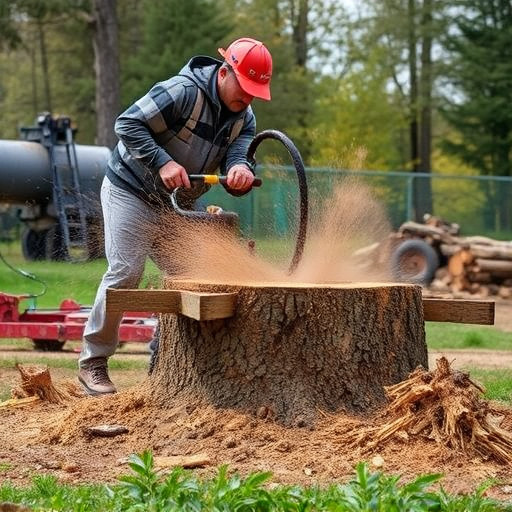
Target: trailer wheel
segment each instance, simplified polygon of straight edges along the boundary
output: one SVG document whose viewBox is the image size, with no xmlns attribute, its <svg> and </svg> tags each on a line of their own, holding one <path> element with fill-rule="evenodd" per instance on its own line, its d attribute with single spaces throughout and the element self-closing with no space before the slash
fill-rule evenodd
<svg viewBox="0 0 512 512">
<path fill-rule="evenodd" d="M 411 239 L 403 242 L 397 246 L 391 255 L 391 268 L 393 276 L 396 280 L 403 282 L 407 282 L 424 285 L 428 285 L 433 279 L 436 271 L 439 266 L 439 257 L 435 250 L 427 243 L 421 240 L 415 240 Z"/>
<path fill-rule="evenodd" d="M 32 339 L 33 343 L 36 350 L 48 352 L 61 351 L 66 341 L 52 340 L 54 339 Z"/>
<path fill-rule="evenodd" d="M 46 242 L 45 253 L 47 260 L 58 261 L 65 261 L 68 259 L 68 255 L 67 250 L 65 246 L 64 239 L 59 225 L 55 224 L 47 230 L 46 238 Z"/>
<path fill-rule="evenodd" d="M 24 258 L 28 261 L 38 261 L 46 259 L 46 242 L 47 230 L 38 231 L 28 228 L 23 231 L 21 243 L 22 245 L 22 251 Z"/>
</svg>

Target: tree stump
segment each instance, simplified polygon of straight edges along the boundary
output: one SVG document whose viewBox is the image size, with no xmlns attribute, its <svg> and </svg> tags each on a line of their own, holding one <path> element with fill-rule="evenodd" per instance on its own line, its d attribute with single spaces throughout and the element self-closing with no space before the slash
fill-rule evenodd
<svg viewBox="0 0 512 512">
<path fill-rule="evenodd" d="M 160 318 L 161 334 L 159 354 L 149 382 L 153 399 L 161 406 L 171 405 L 174 397 L 205 401 L 218 408 L 233 408 L 273 419 L 286 425 L 305 426 L 313 423 L 320 410 L 330 413 L 341 410 L 354 413 L 368 412 L 385 403 L 384 387 L 401 382 L 419 365 L 428 366 L 421 292 L 420 286 L 401 284 L 335 284 L 253 283 L 245 285 L 167 280 L 164 288 L 205 292 L 234 292 L 238 294 L 234 317 L 218 320 L 198 321 L 182 315 L 162 314 Z"/>
</svg>

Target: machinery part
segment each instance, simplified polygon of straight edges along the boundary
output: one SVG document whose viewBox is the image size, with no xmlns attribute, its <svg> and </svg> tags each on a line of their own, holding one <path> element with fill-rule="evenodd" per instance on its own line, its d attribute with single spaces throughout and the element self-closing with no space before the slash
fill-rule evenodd
<svg viewBox="0 0 512 512">
<path fill-rule="evenodd" d="M 422 240 L 410 239 L 399 244 L 393 251 L 390 258 L 393 277 L 399 281 L 407 282 L 424 285 L 428 285 L 433 279 L 436 271 L 439 266 L 439 257 L 435 250 L 429 244 Z"/>
<path fill-rule="evenodd" d="M 239 224 L 239 216 L 234 212 L 221 211 L 221 212 L 213 214 L 206 211 L 189 210 L 181 207 L 178 201 L 178 194 L 182 187 L 178 187 L 171 193 L 170 198 L 173 209 L 181 216 L 192 220 L 201 221 L 205 221 L 209 223 L 215 223 L 222 226 L 225 226 L 234 231 L 238 230 Z M 222 177 L 215 175 L 189 175 L 189 179 L 197 181 L 202 181 L 208 184 L 213 184 L 222 183 Z"/>
<path fill-rule="evenodd" d="M 48 352 L 60 351 L 64 348 L 65 341 L 62 341 L 50 339 L 33 339 L 32 341 L 36 350 Z"/>
<path fill-rule="evenodd" d="M 22 250 L 24 258 L 29 261 L 51 260 L 58 261 L 65 261 L 67 258 L 67 252 L 64 246 L 59 224 L 53 224 L 50 228 L 41 230 L 26 228 L 22 235 Z"/>
<path fill-rule="evenodd" d="M 62 301 L 58 309 L 40 309 L 30 308 L 20 312 L 20 302 L 35 296 L 33 295 L 11 295 L 0 292 L 0 338 L 30 338 L 37 349 L 45 351 L 56 351 L 61 350 L 66 341 L 78 341 L 82 339 L 85 325 L 90 312 L 91 307 L 83 307 L 70 298 Z M 139 342 L 148 343 L 154 335 L 156 320 L 150 313 L 135 312 L 124 314 L 119 329 L 119 338 L 120 344 L 127 342 Z"/>
<path fill-rule="evenodd" d="M 256 164 L 254 157 L 257 148 L 262 141 L 266 139 L 274 139 L 280 141 L 285 147 L 291 156 L 293 164 L 296 170 L 299 185 L 300 203 L 300 212 L 299 227 L 293 256 L 288 271 L 290 275 L 295 271 L 302 257 L 307 234 L 308 214 L 308 192 L 306 175 L 303 161 L 299 151 L 290 139 L 282 132 L 275 130 L 264 130 L 255 136 L 248 149 L 247 158 L 250 163 L 254 168 Z"/>
<path fill-rule="evenodd" d="M 206 184 L 214 185 L 219 184 L 227 184 L 227 176 L 215 175 L 202 175 L 192 174 L 188 176 L 190 180 L 195 181 L 201 181 Z M 259 187 L 263 184 L 261 178 L 255 178 L 253 182 L 252 187 Z"/>
<path fill-rule="evenodd" d="M 22 252 L 26 261 L 38 261 L 47 259 L 46 248 L 46 238 L 48 230 L 43 230 L 39 231 L 26 227 L 22 234 L 21 245 L 22 243 Z"/>
<path fill-rule="evenodd" d="M 13 140 L 0 140 L 0 153 L 3 157 L 0 161 L 0 203 L 17 204 L 32 203 L 45 204 L 51 202 L 53 193 L 51 175 L 50 158 L 47 150 L 41 143 Z M 107 163 L 110 156 L 110 150 L 105 147 L 75 145 L 80 173 L 82 194 L 87 197 L 92 197 L 99 202 L 99 194 Z M 62 146 L 56 146 L 55 151 L 63 161 L 66 148 Z"/>
</svg>

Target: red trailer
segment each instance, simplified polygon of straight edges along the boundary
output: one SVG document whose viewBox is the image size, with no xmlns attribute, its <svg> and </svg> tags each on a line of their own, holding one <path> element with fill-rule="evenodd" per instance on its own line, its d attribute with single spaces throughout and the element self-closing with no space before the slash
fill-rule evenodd
<svg viewBox="0 0 512 512">
<path fill-rule="evenodd" d="M 49 351 L 62 349 L 66 341 L 74 341 L 81 340 L 85 324 L 92 307 L 85 307 L 70 299 L 63 300 L 58 309 L 26 309 L 20 313 L 20 302 L 31 297 L 23 295 L 13 295 L 0 292 L 0 338 L 30 338 L 33 342 L 36 349 Z M 134 342 L 142 342 L 147 343 L 152 339 L 157 321 L 152 313 L 132 312 L 124 314 L 119 330 L 119 343 Z"/>
</svg>

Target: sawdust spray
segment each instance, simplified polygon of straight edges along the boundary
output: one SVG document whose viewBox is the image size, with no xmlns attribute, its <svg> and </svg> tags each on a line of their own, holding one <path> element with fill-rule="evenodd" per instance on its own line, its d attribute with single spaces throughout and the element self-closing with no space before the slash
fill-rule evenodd
<svg viewBox="0 0 512 512">
<path fill-rule="evenodd" d="M 294 274 L 290 276 L 287 270 L 289 262 L 281 262 L 271 257 L 264 258 L 258 254 L 258 246 L 254 253 L 249 250 L 247 240 L 243 240 L 231 231 L 203 222 L 174 217 L 168 224 L 173 233 L 162 244 L 164 255 L 173 261 L 172 276 L 178 279 L 209 280 L 220 282 L 284 282 L 288 281 L 314 283 L 335 282 L 354 282 L 383 281 L 388 279 L 386 269 L 365 265 L 354 254 L 358 249 L 383 240 L 388 236 L 390 229 L 385 210 L 373 195 L 369 187 L 356 179 L 346 178 L 335 181 L 330 197 L 312 201 L 307 239 L 301 263 Z"/>
</svg>

